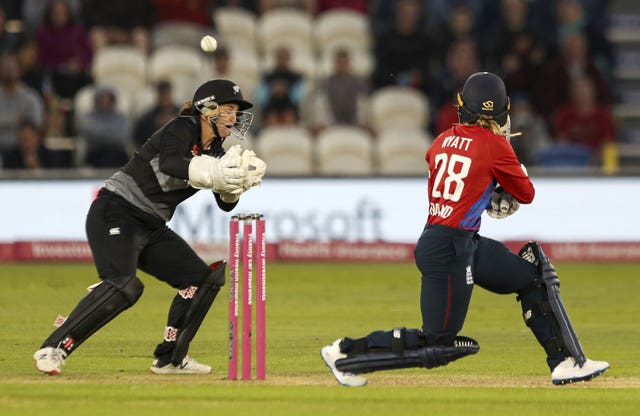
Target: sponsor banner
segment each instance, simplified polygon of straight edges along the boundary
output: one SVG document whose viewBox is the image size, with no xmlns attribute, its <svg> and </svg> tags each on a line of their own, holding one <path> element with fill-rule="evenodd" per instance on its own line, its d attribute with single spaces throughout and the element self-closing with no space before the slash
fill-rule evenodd
<svg viewBox="0 0 640 416">
<path fill-rule="evenodd" d="M 307 242 L 303 243 L 291 242 L 282 242 L 276 245 L 277 255 L 277 260 L 288 261 L 324 261 L 331 262 L 350 261 L 357 262 L 361 261 L 370 262 L 404 262 L 413 261 L 413 254 L 414 244 L 402 243 L 383 243 L 385 242 L 371 243 L 329 242 Z"/>
<path fill-rule="evenodd" d="M 413 254 L 414 244 L 377 242 L 287 242 L 265 244 L 267 261 L 298 262 L 413 262 L 414 258 Z M 5 262 L 92 262 L 92 257 L 87 242 L 49 241 L 22 241 L 14 243 L 0 243 L 0 263 Z M 640 242 L 633 243 L 617 242 L 562 243 L 556 242 L 541 243 L 544 250 L 553 262 L 640 262 Z M 205 261 L 210 262 L 228 258 L 228 244 L 224 243 L 196 243 L 192 246 Z M 515 254 L 527 241 L 507 241 L 507 245 Z"/>
<path fill-rule="evenodd" d="M 332 242 L 336 241 L 373 243 L 386 242 L 413 244 L 419 237 L 429 214 L 427 181 L 423 178 L 265 178 L 262 185 L 243 194 L 237 207 L 230 213 L 222 212 L 216 205 L 211 192 L 202 190 L 179 206 L 169 226 L 186 240 L 201 243 L 227 240 L 230 215 L 245 213 L 263 213 L 266 220 L 266 234 L 271 243 L 290 241 L 301 242 L 311 241 Z M 481 234 L 502 241 L 533 239 L 552 242 L 639 242 L 640 218 L 635 211 L 640 204 L 640 180 L 636 178 L 533 178 L 536 194 L 533 204 L 523 205 L 516 214 L 499 221 L 483 215 Z M 0 194 L 4 203 L 0 207 L 0 242 L 29 241 L 80 241 L 85 239 L 85 222 L 87 210 L 102 182 L 97 180 L 16 181 L 2 180 L 0 184 Z M 451 207 L 433 207 L 432 215 L 451 216 Z"/>
</svg>

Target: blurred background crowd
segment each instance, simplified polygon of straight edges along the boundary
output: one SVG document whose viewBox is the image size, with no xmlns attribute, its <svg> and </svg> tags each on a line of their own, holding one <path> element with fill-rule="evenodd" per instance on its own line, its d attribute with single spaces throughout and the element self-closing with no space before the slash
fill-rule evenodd
<svg viewBox="0 0 640 416">
<path fill-rule="evenodd" d="M 504 78 L 511 100 L 512 131 L 524 133 L 511 141 L 521 161 L 530 167 L 638 174 L 640 167 L 640 16 L 635 0 L 265 0 L 5 0 L 0 2 L 0 175 L 15 170 L 114 168 L 120 166 L 153 132 L 176 115 L 182 102 L 190 99 L 195 87 L 209 78 L 220 77 L 236 80 L 246 97 L 256 103 L 254 125 L 246 143 L 267 161 L 271 175 L 419 175 L 425 172 L 423 155 L 431 139 L 457 121 L 455 96 L 469 75 L 480 70 L 493 71 Z M 198 42 L 205 33 L 217 37 L 219 46 L 215 53 L 203 53 Z"/>
</svg>

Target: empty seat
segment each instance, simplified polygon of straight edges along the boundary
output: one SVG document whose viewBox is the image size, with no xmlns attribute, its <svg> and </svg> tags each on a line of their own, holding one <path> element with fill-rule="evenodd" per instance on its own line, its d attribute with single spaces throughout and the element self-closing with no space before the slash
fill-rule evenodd
<svg viewBox="0 0 640 416">
<path fill-rule="evenodd" d="M 119 87 L 124 89 L 141 88 L 146 84 L 146 71 L 147 61 L 145 55 L 138 49 L 134 47 L 124 46 L 105 46 L 97 51 L 92 62 L 92 74 L 96 83 L 115 85 L 119 84 Z"/>
<path fill-rule="evenodd" d="M 313 19 L 309 14 L 297 9 L 283 7 L 270 10 L 261 15 L 257 22 L 257 34 L 259 42 L 259 49 L 266 55 L 270 55 L 270 52 L 281 46 L 286 46 L 292 49 L 299 49 L 311 51 L 313 48 Z"/>
<path fill-rule="evenodd" d="M 316 153 L 318 164 L 318 174 L 323 175 L 356 176 L 373 175 L 373 151 L 372 136 L 366 131 L 360 128 L 352 126 L 333 126 L 322 131 L 316 138 Z"/>
<path fill-rule="evenodd" d="M 411 88 L 400 86 L 387 86 L 375 91 L 370 95 L 369 102 L 369 110 L 372 124 L 377 133 L 381 133 L 385 128 L 406 127 L 412 127 L 422 129 L 427 127 L 429 120 L 429 102 L 426 96 L 421 92 Z"/>
<path fill-rule="evenodd" d="M 167 80 L 171 81 L 176 99 L 180 101 L 191 99 L 193 93 L 196 87 L 208 79 L 208 68 L 204 65 L 201 52 L 193 48 L 188 48 L 172 46 L 165 46 L 154 51 L 149 58 L 148 67 L 149 82 L 156 82 L 160 80 Z"/>
<path fill-rule="evenodd" d="M 344 9 L 334 9 L 322 13 L 316 17 L 314 21 L 313 32 L 314 40 L 317 50 L 321 53 L 332 50 L 340 46 L 344 46 L 359 50 L 370 51 L 372 40 L 372 36 L 368 17 L 361 13 L 352 10 Z"/>
<path fill-rule="evenodd" d="M 428 168 L 425 158 L 426 153 L 433 139 L 431 135 L 420 129 L 410 128 L 406 128 L 387 129 L 381 134 L 377 136 L 375 147 L 375 153 L 377 161 L 377 170 L 378 174 L 391 176 L 396 175 L 405 175 L 409 176 L 420 175 L 426 175 Z"/>
<path fill-rule="evenodd" d="M 257 19 L 255 15 L 247 10 L 239 7 L 224 6 L 215 9 L 212 16 L 214 22 L 220 37 L 219 41 L 231 48 L 234 52 L 241 49 L 253 51 L 257 51 L 256 35 Z"/>
<path fill-rule="evenodd" d="M 161 22 L 153 26 L 152 39 L 153 48 L 156 49 L 168 46 L 183 46 L 191 48 L 198 48 L 201 37 L 208 33 L 208 29 L 198 24 L 187 22 L 168 21 L 170 22 Z"/>
<path fill-rule="evenodd" d="M 261 130 L 256 139 L 254 147 L 257 155 L 267 163 L 267 176 L 273 175 L 278 176 L 302 176 L 311 175 L 314 169 L 313 156 L 313 144 L 312 139 L 306 128 L 293 126 L 291 127 L 269 127 Z"/>
</svg>

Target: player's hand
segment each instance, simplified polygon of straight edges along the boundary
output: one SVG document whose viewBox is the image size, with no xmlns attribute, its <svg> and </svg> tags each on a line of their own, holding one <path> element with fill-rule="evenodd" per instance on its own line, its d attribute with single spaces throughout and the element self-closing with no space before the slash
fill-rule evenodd
<svg viewBox="0 0 640 416">
<path fill-rule="evenodd" d="M 501 186 L 498 185 L 493 192 L 490 205 L 486 210 L 489 216 L 496 219 L 503 219 L 515 213 L 519 209 L 520 205 L 518 201 L 510 194 L 504 190 Z"/>
<path fill-rule="evenodd" d="M 230 148 L 220 159 L 215 159 L 219 162 L 211 166 L 210 174 L 212 178 L 213 185 L 212 189 L 216 192 L 221 193 L 236 193 L 240 190 L 242 194 L 242 189 L 247 173 L 246 169 L 242 167 L 242 158 L 239 149 L 239 144 Z"/>
<path fill-rule="evenodd" d="M 266 163 L 255 155 L 253 151 L 246 149 L 242 151 L 242 168 L 246 169 L 247 173 L 243 185 L 244 190 L 247 190 L 262 183 L 262 178 L 266 171 Z"/>
<path fill-rule="evenodd" d="M 219 193 L 224 192 L 233 193 L 243 189 L 243 185 L 246 175 L 246 170 L 241 167 L 241 157 L 237 149 L 232 149 L 219 159 L 208 155 L 194 156 L 190 161 L 188 170 L 189 184 L 193 187 L 199 189 L 210 189 Z"/>
</svg>

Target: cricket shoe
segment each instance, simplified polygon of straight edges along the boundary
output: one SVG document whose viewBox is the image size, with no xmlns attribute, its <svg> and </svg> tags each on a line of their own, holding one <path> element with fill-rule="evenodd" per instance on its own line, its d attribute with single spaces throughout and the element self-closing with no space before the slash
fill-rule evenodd
<svg viewBox="0 0 640 416">
<path fill-rule="evenodd" d="M 162 375 L 167 374 L 207 374 L 211 373 L 212 369 L 210 366 L 202 364 L 187 356 L 185 356 L 180 365 L 173 365 L 172 363 L 162 364 L 157 358 L 154 360 L 150 369 L 152 374 L 158 374 Z"/>
<path fill-rule="evenodd" d="M 577 363 L 573 357 L 568 357 L 553 369 L 551 376 L 553 384 L 558 385 L 571 383 L 579 381 L 586 381 L 596 377 L 606 371 L 610 366 L 608 362 L 600 361 L 594 361 L 587 359 L 584 364 L 581 365 Z"/>
<path fill-rule="evenodd" d="M 61 368 L 65 363 L 66 353 L 62 348 L 44 347 L 35 352 L 33 356 L 37 370 L 45 374 L 52 375 L 56 375 L 61 373 Z"/>
<path fill-rule="evenodd" d="M 343 339 L 338 339 L 333 344 L 326 346 L 321 349 L 321 357 L 329 368 L 338 382 L 344 386 L 365 386 L 368 380 L 364 377 L 345 372 L 338 370 L 335 364 L 338 359 L 346 358 L 346 355 L 340 351 L 340 344 Z"/>
</svg>

